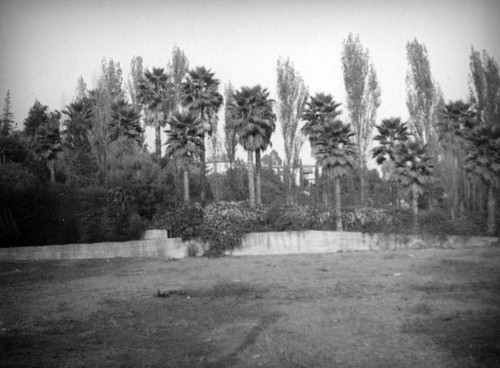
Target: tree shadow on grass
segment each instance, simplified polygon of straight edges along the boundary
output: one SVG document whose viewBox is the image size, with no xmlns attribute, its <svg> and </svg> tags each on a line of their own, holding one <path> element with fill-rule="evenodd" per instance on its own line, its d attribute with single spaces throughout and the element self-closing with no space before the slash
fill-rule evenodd
<svg viewBox="0 0 500 368">
<path fill-rule="evenodd" d="M 238 355 L 251 346 L 256 342 L 258 337 L 265 331 L 269 329 L 272 325 L 276 323 L 283 314 L 277 311 L 262 317 L 257 325 L 253 327 L 240 344 L 229 354 L 214 362 L 207 364 L 207 368 L 226 367 L 234 366 L 239 360 Z"/>
</svg>

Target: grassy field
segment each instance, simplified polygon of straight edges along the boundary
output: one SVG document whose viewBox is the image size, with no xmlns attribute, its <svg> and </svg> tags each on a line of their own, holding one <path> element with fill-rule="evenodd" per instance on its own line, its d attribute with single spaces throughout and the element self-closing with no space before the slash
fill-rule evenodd
<svg viewBox="0 0 500 368">
<path fill-rule="evenodd" d="M 159 259 L 127 259 L 0 263 L 0 366 L 5 367 L 431 367 L 500 367 L 500 247 L 464 250 L 430 250 L 345 253 L 317 255 L 251 257 L 170 261 Z"/>
</svg>

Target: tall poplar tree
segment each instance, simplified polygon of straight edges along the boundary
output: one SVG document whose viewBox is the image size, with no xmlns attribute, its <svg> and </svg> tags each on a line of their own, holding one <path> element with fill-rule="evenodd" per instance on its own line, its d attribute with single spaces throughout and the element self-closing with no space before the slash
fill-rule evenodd
<svg viewBox="0 0 500 368">
<path fill-rule="evenodd" d="M 285 159 L 285 180 L 287 184 L 287 204 L 293 204 L 294 200 L 293 193 L 294 179 L 292 169 L 292 162 L 293 158 L 299 155 L 295 152 L 300 150 L 304 141 L 300 136 L 302 133 L 298 127 L 309 95 L 308 90 L 302 78 L 295 69 L 293 63 L 288 59 L 279 58 L 277 62 L 277 92 L 278 96 L 277 113 L 284 141 Z"/>
<path fill-rule="evenodd" d="M 376 113 L 381 103 L 380 98 L 381 94 L 377 76 L 374 66 L 370 64 L 369 55 L 369 51 L 362 46 L 358 34 L 355 38 L 351 32 L 343 44 L 342 62 L 345 88 L 347 97 L 347 106 L 349 114 L 349 119 L 355 133 L 354 137 L 359 150 L 358 156 L 360 169 L 360 192 L 361 203 L 364 204 L 366 195 L 366 168 L 369 157 L 373 131 L 375 125 Z"/>
<path fill-rule="evenodd" d="M 484 49 L 482 53 L 473 49 L 472 47 L 470 57 L 471 100 L 475 105 L 481 124 L 497 126 L 500 130 L 500 76 L 498 64 L 494 58 L 489 55 Z"/>
<path fill-rule="evenodd" d="M 141 81 L 144 78 L 143 60 L 141 56 L 134 56 L 131 61 L 130 66 L 130 78 L 128 82 L 128 90 L 131 98 L 131 102 L 133 106 L 140 109 L 141 105 L 139 99 L 139 88 Z"/>
<path fill-rule="evenodd" d="M 406 79 L 407 101 L 407 105 L 410 117 L 409 125 L 412 132 L 417 138 L 422 140 L 426 144 L 431 142 L 435 137 L 434 124 L 433 120 L 435 108 L 439 98 L 437 91 L 438 89 L 431 75 L 430 64 L 425 44 L 421 44 L 415 39 L 406 45 L 408 68 Z"/>
<path fill-rule="evenodd" d="M 185 77 L 189 70 L 189 63 L 188 59 L 183 50 L 176 46 L 172 50 L 172 58 L 168 65 L 168 70 L 171 77 L 171 81 L 173 89 L 172 107 L 172 111 L 175 112 L 179 111 L 179 107 L 182 93 L 181 87 Z"/>
<path fill-rule="evenodd" d="M 4 101 L 4 105 L 2 114 L 1 127 L 0 125 L 2 135 L 9 135 L 12 131 L 14 127 L 14 115 L 11 110 L 11 97 L 10 90 L 8 90 Z"/>
<path fill-rule="evenodd" d="M 235 104 L 234 98 L 234 94 L 235 90 L 230 81 L 225 87 L 224 91 L 225 105 L 225 120 L 224 125 L 225 139 L 224 144 L 228 159 L 231 170 L 235 160 L 236 148 L 238 143 L 237 132 L 237 118 L 235 115 L 235 111 L 230 107 Z"/>
</svg>

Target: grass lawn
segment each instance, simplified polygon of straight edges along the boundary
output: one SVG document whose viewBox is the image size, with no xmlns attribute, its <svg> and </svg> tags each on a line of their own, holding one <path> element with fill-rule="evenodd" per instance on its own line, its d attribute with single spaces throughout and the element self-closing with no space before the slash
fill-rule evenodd
<svg viewBox="0 0 500 368">
<path fill-rule="evenodd" d="M 0 366 L 9 367 L 500 367 L 500 248 L 458 250 L 427 250 L 344 253 L 317 255 L 234 257 L 172 261 L 160 259 L 127 259 L 0 263 Z"/>
</svg>

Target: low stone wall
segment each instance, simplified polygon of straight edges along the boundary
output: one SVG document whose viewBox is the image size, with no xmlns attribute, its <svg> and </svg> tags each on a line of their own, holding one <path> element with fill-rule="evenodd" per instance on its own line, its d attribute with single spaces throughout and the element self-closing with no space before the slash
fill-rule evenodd
<svg viewBox="0 0 500 368">
<path fill-rule="evenodd" d="M 242 246 L 229 253 L 235 256 L 262 255 L 272 255 L 343 252 L 350 251 L 443 248 L 460 249 L 474 247 L 487 247 L 500 245 L 499 238 L 493 237 L 433 236 L 424 235 L 378 234 L 369 234 L 353 232 L 315 231 L 290 231 L 284 232 L 250 233 L 243 238 Z M 206 248 L 205 244 L 195 241 L 184 242 L 178 238 L 168 238 L 165 230 L 153 230 L 147 232 L 144 239 L 136 241 L 61 245 L 32 247 L 0 248 L 0 260 L 31 260 L 76 259 L 130 257 L 145 257 L 184 258 L 188 256 L 188 247 L 197 247 L 199 255 Z"/>
<path fill-rule="evenodd" d="M 167 238 L 167 232 L 164 230 L 153 230 L 146 233 L 144 239 L 135 241 L 119 242 L 92 243 L 88 244 L 74 244 L 7 248 L 0 248 L 0 260 L 41 260 L 64 259 L 79 259 L 131 257 L 153 257 L 176 258 L 185 258 L 187 255 L 187 243 L 178 238 Z"/>
<path fill-rule="evenodd" d="M 426 235 L 412 235 L 376 233 L 372 234 L 356 232 L 312 231 L 288 232 L 250 233 L 243 238 L 242 247 L 233 251 L 232 255 L 247 255 L 323 253 L 350 251 L 377 250 L 414 249 L 435 248 L 450 248 L 459 249 L 473 247 L 487 247 L 499 244 L 499 239 L 495 237 L 434 236 Z"/>
</svg>

